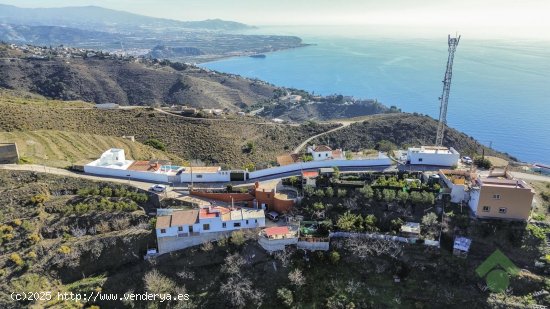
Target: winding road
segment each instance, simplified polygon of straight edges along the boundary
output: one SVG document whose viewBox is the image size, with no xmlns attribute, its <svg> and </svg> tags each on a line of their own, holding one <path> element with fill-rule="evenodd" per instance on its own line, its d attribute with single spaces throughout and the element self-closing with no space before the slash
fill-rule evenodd
<svg viewBox="0 0 550 309">
<path fill-rule="evenodd" d="M 293 150 L 293 153 L 299 153 L 308 143 L 314 139 L 324 135 L 330 133 L 334 132 L 349 126 L 350 125 L 356 122 L 357 121 L 341 121 L 337 122 L 331 122 L 334 123 L 338 123 L 342 125 L 332 129 L 318 134 L 311 137 L 307 139 L 298 146 Z"/>
</svg>

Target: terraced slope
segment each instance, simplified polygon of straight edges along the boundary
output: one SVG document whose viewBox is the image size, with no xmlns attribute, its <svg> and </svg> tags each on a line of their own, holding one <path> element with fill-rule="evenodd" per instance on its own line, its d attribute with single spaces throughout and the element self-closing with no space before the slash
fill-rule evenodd
<svg viewBox="0 0 550 309">
<path fill-rule="evenodd" d="M 250 119 L 240 120 L 212 120 L 188 119 L 146 108 L 114 110 L 100 110 L 88 108 L 65 108 L 65 102 L 47 100 L 36 97 L 25 99 L 17 96 L 12 93 L 2 92 L 0 98 L 0 109 L 10 112 L 0 113 L 0 132 L 57 131 L 75 132 L 74 138 L 83 140 L 91 134 L 95 135 L 120 137 L 126 135 L 134 135 L 137 141 L 143 142 L 150 138 L 158 139 L 166 145 L 167 151 L 187 160 L 201 160 L 206 163 L 219 164 L 234 168 L 241 168 L 245 165 L 252 163 L 257 165 L 274 162 L 276 156 L 292 150 L 307 138 L 330 129 L 334 125 L 317 125 L 313 124 L 297 126 L 257 123 Z"/>
<path fill-rule="evenodd" d="M 57 167 L 68 167 L 74 163 L 94 160 L 98 158 L 105 150 L 113 147 L 125 149 L 126 157 L 129 159 L 141 160 L 156 159 L 166 159 L 170 160 L 175 164 L 183 164 L 184 160 L 175 155 L 164 152 L 138 142 L 133 142 L 127 139 L 120 137 L 52 130 L 40 130 L 36 131 L 24 131 L 0 132 L 0 141 L 5 142 L 13 142 L 17 143 L 19 152 L 23 162 L 27 162 Z"/>
</svg>

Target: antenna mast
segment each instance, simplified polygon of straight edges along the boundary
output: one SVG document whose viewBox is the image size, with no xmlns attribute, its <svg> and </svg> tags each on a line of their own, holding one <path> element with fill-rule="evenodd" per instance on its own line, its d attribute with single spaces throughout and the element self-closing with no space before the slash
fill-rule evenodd
<svg viewBox="0 0 550 309">
<path fill-rule="evenodd" d="M 452 69 L 455 51 L 460 39 L 460 36 L 451 38 L 449 34 L 448 39 L 448 50 L 449 54 L 447 64 L 445 76 L 443 82 L 443 91 L 441 97 L 439 98 L 440 102 L 440 108 L 439 121 L 437 131 L 436 142 L 436 146 L 442 146 L 443 139 L 445 126 L 447 121 L 446 120 L 448 101 L 450 90 L 452 74 Z"/>
</svg>

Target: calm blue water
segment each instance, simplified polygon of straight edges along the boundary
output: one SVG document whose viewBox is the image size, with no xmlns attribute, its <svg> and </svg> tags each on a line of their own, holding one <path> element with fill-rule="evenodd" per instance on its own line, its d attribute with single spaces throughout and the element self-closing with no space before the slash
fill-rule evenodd
<svg viewBox="0 0 550 309">
<path fill-rule="evenodd" d="M 419 39 L 368 37 L 345 38 L 336 36 L 301 35 L 305 43 L 313 43 L 317 45 L 271 53 L 264 59 L 246 57 L 234 58 L 202 64 L 210 69 L 258 78 L 278 85 L 303 89 L 324 95 L 337 93 L 362 98 L 374 98 L 388 106 L 395 105 L 407 112 L 417 112 L 427 114 L 437 119 L 439 111 L 439 100 L 447 57 L 446 36 L 436 39 Z M 463 37 L 459 44 L 454 63 L 453 78 L 447 119 L 450 126 L 462 131 L 487 145 L 492 142 L 493 148 L 510 153 L 523 161 L 550 163 L 550 42 L 506 41 L 480 41 Z"/>
</svg>

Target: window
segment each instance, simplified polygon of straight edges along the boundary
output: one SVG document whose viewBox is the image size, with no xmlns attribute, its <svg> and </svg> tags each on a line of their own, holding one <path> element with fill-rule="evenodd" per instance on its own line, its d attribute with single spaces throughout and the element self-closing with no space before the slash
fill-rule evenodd
<svg viewBox="0 0 550 309">
<path fill-rule="evenodd" d="M 223 229 L 224 228 L 226 228 L 226 224 L 224 221 L 222 224 Z"/>
<path fill-rule="evenodd" d="M 181 231 L 179 232 L 183 231 L 183 227 L 181 226 L 179 226 L 178 229 L 178 231 Z"/>
<path fill-rule="evenodd" d="M 210 228 L 209 224 L 203 224 L 203 230 L 208 231 L 206 230 L 210 230 Z"/>
<path fill-rule="evenodd" d="M 202 178 L 203 176 L 201 174 L 197 174 L 196 177 L 197 178 Z"/>
<path fill-rule="evenodd" d="M 247 225 L 249 224 L 249 220 L 247 220 L 245 221 Z"/>
<path fill-rule="evenodd" d="M 270 198 L 270 194 L 268 192 L 267 197 L 268 198 Z"/>
<path fill-rule="evenodd" d="M 166 233 L 166 229 L 161 229 L 161 233 Z"/>
<path fill-rule="evenodd" d="M 421 162 L 424 160 L 421 158 L 419 158 L 418 161 Z"/>
<path fill-rule="evenodd" d="M 328 153 L 326 153 L 325 156 L 328 157 Z"/>
<path fill-rule="evenodd" d="M 493 199 L 498 199 L 499 201 L 500 197 L 501 199 L 500 194 L 493 194 L 493 198 L 492 196 Z"/>
<path fill-rule="evenodd" d="M 257 223 L 257 219 L 253 220 L 256 222 L 254 223 Z"/>
<path fill-rule="evenodd" d="M 321 154 L 318 154 L 318 157 L 321 157 Z"/>
<path fill-rule="evenodd" d="M 483 206 L 482 211 L 485 212 L 489 212 L 490 211 L 490 207 L 488 206 Z"/>
<path fill-rule="evenodd" d="M 241 227 L 241 223 L 240 222 L 236 222 L 235 224 L 234 222 L 234 227 Z"/>
<path fill-rule="evenodd" d="M 504 207 L 500 207 L 502 208 L 499 208 L 499 213 L 502 214 L 506 214 L 507 210 L 508 209 Z"/>
<path fill-rule="evenodd" d="M 193 233 L 193 227 L 191 224 L 189 227 L 189 233 Z"/>
</svg>

